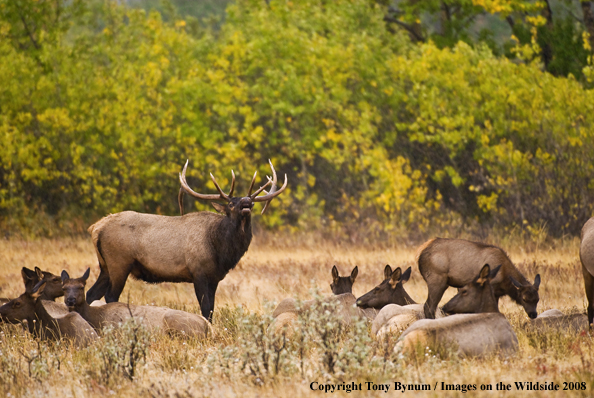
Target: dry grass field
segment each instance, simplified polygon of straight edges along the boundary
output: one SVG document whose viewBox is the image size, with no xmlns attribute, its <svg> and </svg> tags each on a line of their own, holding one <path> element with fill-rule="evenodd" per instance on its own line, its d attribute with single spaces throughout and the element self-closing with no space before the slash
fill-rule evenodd
<svg viewBox="0 0 594 398">
<path fill-rule="evenodd" d="M 65 342 L 57 344 L 38 342 L 18 326 L 0 325 L 0 396 L 55 397 L 135 396 L 152 397 L 320 396 L 329 394 L 309 388 L 313 381 L 322 384 L 361 383 L 366 390 L 365 382 L 388 383 L 390 395 L 394 394 L 395 382 L 410 384 L 428 383 L 433 391 L 425 392 L 426 396 L 460 396 L 461 392 L 441 391 L 441 384 L 476 385 L 477 390 L 466 393 L 475 396 L 508 396 L 517 393 L 514 382 L 559 383 L 561 391 L 523 392 L 525 396 L 592 396 L 594 387 L 594 341 L 591 334 L 565 332 L 534 335 L 525 331 L 521 325 L 528 319 L 522 308 L 504 297 L 499 306 L 514 326 L 521 347 L 515 356 L 468 359 L 435 356 L 432 352 L 412 357 L 393 354 L 391 347 L 370 340 L 368 326 L 342 332 L 335 348 L 345 360 L 340 370 L 330 374 L 324 366 L 320 347 L 316 341 L 287 344 L 276 363 L 274 343 L 255 331 L 265 329 L 275 303 L 287 297 L 310 299 L 315 289 L 323 296 L 330 295 L 331 269 L 335 263 L 344 276 L 357 264 L 360 271 L 352 292 L 359 297 L 382 281 L 384 265 L 412 267 L 412 278 L 404 287 L 416 302 L 425 302 L 426 287 L 414 262 L 416 246 L 354 246 L 298 237 L 275 238 L 259 235 L 239 264 L 219 285 L 215 305 L 214 336 L 202 341 L 162 335 L 140 336 L 145 356 L 136 366 L 133 381 L 121 371 L 108 366 L 129 344 L 130 332 L 112 332 L 88 348 L 76 349 Z M 585 312 L 585 297 L 576 239 L 538 245 L 518 239 L 489 241 L 505 248 L 518 268 L 532 281 L 537 272 L 542 276 L 538 312 L 557 307 L 566 313 Z M 66 269 L 72 277 L 80 276 L 91 266 L 90 288 L 99 272 L 90 239 L 31 240 L 0 240 L 0 297 L 16 297 L 24 291 L 19 269 L 39 267 L 57 274 Z M 151 285 L 129 279 L 121 298 L 134 304 L 152 304 L 199 312 L 192 284 L 169 284 Z M 586 391 L 564 390 L 564 383 L 585 382 Z M 512 384 L 512 391 L 503 392 L 494 389 L 497 382 Z M 273 365 L 260 367 L 240 366 L 250 360 Z M 364 391 L 367 396 L 386 396 L 384 391 Z M 494 386 L 492 391 L 480 391 L 480 384 Z M 454 289 L 448 289 L 442 304 L 454 294 Z M 353 395 L 341 391 L 329 395 L 336 396 Z"/>
</svg>

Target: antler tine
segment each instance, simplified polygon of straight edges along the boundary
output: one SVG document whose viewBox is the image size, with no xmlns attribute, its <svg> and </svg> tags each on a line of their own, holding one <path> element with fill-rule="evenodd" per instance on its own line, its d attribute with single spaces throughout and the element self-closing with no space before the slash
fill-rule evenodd
<svg viewBox="0 0 594 398">
<path fill-rule="evenodd" d="M 200 194 L 192 190 L 187 183 L 186 178 L 186 172 L 189 160 L 187 160 L 182 171 L 179 176 L 180 183 L 184 191 L 193 196 L 200 199 L 207 200 L 217 200 L 222 199 L 221 194 Z M 179 201 L 179 195 L 178 198 Z M 219 190 L 220 192 L 220 187 Z"/>
<path fill-rule="evenodd" d="M 210 174 L 211 178 L 217 190 L 219 191 L 221 198 L 223 198 L 227 200 L 229 200 L 229 196 L 224 193 L 218 184 L 215 178 L 211 172 Z"/>
<path fill-rule="evenodd" d="M 178 195 L 178 202 L 180 210 L 180 215 L 182 215 L 183 217 L 184 212 L 183 197 L 184 193 L 184 189 L 182 188 L 180 188 Z"/>
<path fill-rule="evenodd" d="M 233 169 L 232 172 L 232 177 L 231 188 L 229 192 L 228 197 L 232 197 L 233 191 L 234 193 L 235 183 L 235 175 Z"/>
<path fill-rule="evenodd" d="M 271 188 L 271 190 L 268 194 L 258 197 L 253 198 L 254 203 L 255 202 L 260 202 L 269 201 L 280 194 L 281 193 L 286 189 L 288 181 L 287 179 L 287 175 L 285 173 L 285 179 L 282 187 L 278 190 L 274 192 L 273 193 Z M 269 176 L 269 182 L 273 183 L 272 182 L 272 181 Z"/>
<path fill-rule="evenodd" d="M 257 195 L 263 191 L 264 191 L 265 188 L 273 182 L 269 178 L 268 182 L 251 195 L 249 196 L 251 197 L 253 201 L 257 196 Z"/>
<path fill-rule="evenodd" d="M 248 193 L 248 196 L 251 196 L 253 187 L 254 186 L 257 174 L 257 170 L 254 174 L 253 178 L 250 185 Z"/>
<path fill-rule="evenodd" d="M 267 192 L 266 195 L 276 192 L 277 182 L 277 176 L 271 160 L 269 158 L 269 164 L 270 164 L 273 176 L 273 184 L 271 188 L 270 192 Z M 261 215 L 263 215 L 266 211 L 269 206 L 271 201 L 267 201 L 264 206 L 262 210 Z"/>
</svg>

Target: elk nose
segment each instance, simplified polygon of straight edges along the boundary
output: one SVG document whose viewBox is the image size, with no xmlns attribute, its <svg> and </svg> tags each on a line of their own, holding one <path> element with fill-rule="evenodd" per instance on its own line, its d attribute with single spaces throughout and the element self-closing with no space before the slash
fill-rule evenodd
<svg viewBox="0 0 594 398">
<path fill-rule="evenodd" d="M 75 306 L 76 302 L 76 300 L 72 298 L 67 298 L 69 299 L 65 299 L 65 302 L 66 306 L 71 307 Z"/>
<path fill-rule="evenodd" d="M 537 313 L 535 312 L 531 312 L 528 314 L 531 319 L 533 319 L 537 318 Z"/>
</svg>

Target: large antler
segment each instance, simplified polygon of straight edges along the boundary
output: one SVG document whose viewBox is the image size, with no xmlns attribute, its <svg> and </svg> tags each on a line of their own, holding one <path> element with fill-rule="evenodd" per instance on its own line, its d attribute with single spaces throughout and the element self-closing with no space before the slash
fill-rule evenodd
<svg viewBox="0 0 594 398">
<path fill-rule="evenodd" d="M 276 172 L 273 166 L 271 161 L 269 159 L 269 163 L 272 171 L 273 178 L 268 177 L 268 183 L 272 183 L 270 191 L 266 194 L 262 196 L 256 196 L 267 184 L 263 187 L 257 192 L 250 196 L 254 202 L 267 202 L 262 210 L 261 214 L 264 214 L 269 205 L 271 200 L 275 197 L 279 195 L 286 189 L 288 181 L 285 173 L 285 178 L 284 183 L 281 188 L 277 191 L 277 177 Z M 255 180 L 255 174 L 254 177 Z"/>
<path fill-rule="evenodd" d="M 201 194 L 196 192 L 191 189 L 187 183 L 186 178 L 186 172 L 189 160 L 187 160 L 182 171 L 179 176 L 180 182 L 183 190 L 188 193 L 197 198 L 205 200 L 219 200 L 223 199 L 229 201 L 234 189 L 235 185 L 235 176 L 232 170 L 232 183 L 231 189 L 228 195 L 224 193 L 221 189 L 212 173 L 210 174 L 211 178 L 220 194 Z M 180 193 L 178 197 L 178 201 L 180 205 L 180 210 L 183 214 L 183 210 L 182 195 L 183 193 L 180 189 Z"/>
</svg>

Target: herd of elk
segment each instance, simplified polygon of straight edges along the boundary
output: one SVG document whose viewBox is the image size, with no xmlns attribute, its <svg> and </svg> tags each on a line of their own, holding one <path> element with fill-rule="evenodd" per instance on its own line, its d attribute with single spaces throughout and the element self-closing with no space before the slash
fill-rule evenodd
<svg viewBox="0 0 594 398">
<path fill-rule="evenodd" d="M 181 186 L 178 198 L 181 215 L 172 217 L 126 211 L 106 216 L 88 228 L 99 263 L 100 275 L 85 296 L 85 290 L 90 268 L 80 278 L 73 278 L 65 271 L 59 276 L 37 268 L 20 270 L 26 292 L 0 306 L 0 321 L 12 323 L 25 323 L 32 334 L 43 339 L 71 338 L 77 346 L 85 346 L 97 339 L 104 326 L 119 324 L 133 317 L 150 329 L 199 337 L 211 335 L 215 296 L 218 285 L 248 250 L 252 237 L 251 213 L 255 203 L 264 202 L 263 215 L 272 200 L 287 189 L 287 175 L 279 189 L 276 172 L 270 161 L 272 176 L 252 194 L 257 174 L 253 177 L 246 197 L 234 197 L 235 175 L 233 171 L 230 192 L 225 194 L 211 173 L 217 194 L 200 194 L 191 189 L 186 181 L 187 161 L 179 176 Z M 419 272 L 429 288 L 425 304 L 417 304 L 404 289 L 404 284 L 410 279 L 412 270 L 385 265 L 383 282 L 357 299 L 352 293 L 359 270 L 356 266 L 348 276 L 341 276 L 336 265 L 331 270 L 333 297 L 299 303 L 293 299 L 284 299 L 272 313 L 276 323 L 274 331 L 286 330 L 303 312 L 320 310 L 332 305 L 341 321 L 347 325 L 357 319 L 373 321 L 372 332 L 379 340 L 396 333 L 401 334 L 396 350 L 411 349 L 420 345 L 449 347 L 461 355 L 483 355 L 496 351 L 507 353 L 517 350 L 518 341 L 513 329 L 498 307 L 499 297 L 506 295 L 523 307 L 531 320 L 524 325 L 526 329 L 547 327 L 570 328 L 577 331 L 592 327 L 594 315 L 594 217 L 582 228 L 580 253 L 588 305 L 588 314 L 565 315 L 557 310 L 549 310 L 537 317 L 540 275 L 536 274 L 533 284 L 517 269 L 503 250 L 496 246 L 460 239 L 434 238 L 420 246 L 416 256 Z M 167 308 L 118 303 L 129 275 L 149 283 L 172 282 L 192 282 L 202 315 Z M 185 192 L 198 199 L 209 201 L 219 214 L 204 211 L 184 214 L 183 197 Z M 458 288 L 458 293 L 440 309 L 439 303 L 449 285 Z M 103 297 L 108 304 L 90 304 Z M 54 302 L 63 295 L 65 305 Z"/>
</svg>

